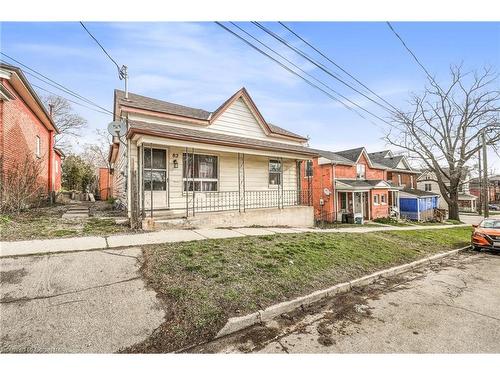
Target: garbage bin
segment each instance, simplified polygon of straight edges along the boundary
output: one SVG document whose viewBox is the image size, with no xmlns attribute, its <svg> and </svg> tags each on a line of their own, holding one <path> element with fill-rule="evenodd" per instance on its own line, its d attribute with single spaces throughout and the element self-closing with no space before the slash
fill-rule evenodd
<svg viewBox="0 0 500 375">
<path fill-rule="evenodd" d="M 354 224 L 354 215 L 353 213 L 349 213 L 347 214 L 346 215 L 347 223 L 350 224 Z"/>
<path fill-rule="evenodd" d="M 363 219 L 362 215 L 356 215 L 354 218 L 354 222 L 355 224 L 359 224 L 362 225 L 363 223 Z"/>
</svg>

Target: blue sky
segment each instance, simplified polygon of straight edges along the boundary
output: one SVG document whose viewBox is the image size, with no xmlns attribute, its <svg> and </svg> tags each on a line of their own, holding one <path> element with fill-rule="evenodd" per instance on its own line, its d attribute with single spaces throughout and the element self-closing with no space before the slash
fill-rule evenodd
<svg viewBox="0 0 500 375">
<path fill-rule="evenodd" d="M 384 124 L 376 126 L 330 99 L 255 51 L 213 23 L 85 23 L 119 64 L 128 64 L 130 77 L 129 90 L 136 93 L 208 110 L 213 110 L 238 89 L 245 86 L 268 121 L 310 137 L 310 145 L 314 147 L 337 150 L 365 145 L 371 152 L 385 147 L 382 139 Z M 1 50 L 88 98 L 112 110 L 113 88 L 123 88 L 123 82 L 118 80 L 115 67 L 77 22 L 65 23 L 1 23 Z M 376 92 L 395 105 L 404 108 L 409 92 L 422 90 L 425 83 L 425 75 L 384 23 L 359 22 L 313 23 L 300 22 L 288 24 Z M 449 65 L 462 63 L 466 69 L 476 69 L 488 64 L 500 71 L 500 23 L 452 23 L 392 23 L 424 64 L 437 78 L 439 82 L 446 82 Z M 238 24 L 298 63 L 305 70 L 321 79 L 339 92 L 381 116 L 387 116 L 378 107 L 295 56 L 249 23 Z M 93 129 L 105 128 L 111 118 L 76 105 L 74 109 L 89 121 L 89 128 L 79 143 L 93 142 Z M 291 40 L 292 36 L 276 23 L 266 23 L 270 28 Z M 500 161 L 497 155 L 490 153 L 491 164 L 500 172 Z M 56 90 L 28 77 L 35 83 L 52 91 Z M 300 42 L 295 41 L 294 45 L 304 48 Z"/>
</svg>

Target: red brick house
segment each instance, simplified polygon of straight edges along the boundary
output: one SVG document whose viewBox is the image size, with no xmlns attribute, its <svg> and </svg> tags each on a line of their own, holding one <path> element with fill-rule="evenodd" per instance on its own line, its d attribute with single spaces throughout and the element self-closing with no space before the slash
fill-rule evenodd
<svg viewBox="0 0 500 375">
<path fill-rule="evenodd" d="M 399 214 L 399 191 L 406 187 L 414 187 L 417 172 L 413 171 L 403 156 L 394 157 L 390 151 L 385 151 L 369 154 L 363 146 L 359 148 L 335 152 L 316 150 L 320 156 L 302 166 L 302 189 L 313 191 L 312 196 L 316 220 L 335 221 L 341 221 L 344 214 L 352 214 L 356 217 L 361 217 L 367 220 Z"/>
<path fill-rule="evenodd" d="M 60 189 L 62 151 L 54 149 L 54 137 L 58 130 L 40 99 L 26 78 L 21 69 L 7 64 L 0 64 L 0 154 L 2 175 L 19 166 L 25 161 L 27 156 L 31 155 L 35 160 L 39 160 L 41 165 L 41 172 L 39 178 L 40 187 L 47 193 Z"/>
</svg>

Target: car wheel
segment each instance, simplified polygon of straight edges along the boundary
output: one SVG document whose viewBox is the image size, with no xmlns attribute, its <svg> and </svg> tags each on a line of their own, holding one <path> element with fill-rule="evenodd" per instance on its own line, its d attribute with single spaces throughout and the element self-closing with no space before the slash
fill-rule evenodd
<svg viewBox="0 0 500 375">
<path fill-rule="evenodd" d="M 471 247 L 473 251 L 477 251 L 477 252 L 481 251 L 481 248 L 477 246 L 472 245 Z"/>
</svg>

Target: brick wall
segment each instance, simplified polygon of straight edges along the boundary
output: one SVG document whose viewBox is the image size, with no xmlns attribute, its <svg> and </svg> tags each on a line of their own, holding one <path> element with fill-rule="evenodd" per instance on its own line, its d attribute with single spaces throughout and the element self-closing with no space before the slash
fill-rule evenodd
<svg viewBox="0 0 500 375">
<path fill-rule="evenodd" d="M 384 217 L 389 217 L 389 212 L 388 195 L 389 193 L 387 189 L 378 189 L 370 191 L 370 214 L 372 219 Z M 375 204 L 374 200 L 374 195 L 378 195 L 378 204 Z M 385 196 L 385 203 L 382 202 L 382 196 Z"/>
<path fill-rule="evenodd" d="M 15 99 L 8 101 L 0 101 L 1 121 L 1 133 L 2 147 L 0 151 L 3 158 L 3 165 L 4 173 L 25 160 L 26 156 L 30 154 L 41 162 L 41 171 L 39 182 L 48 192 L 49 172 L 49 161 L 50 133 L 38 118 L 17 94 Z M 40 137 L 40 156 L 36 158 L 36 136 Z M 10 92 L 16 93 L 13 87 L 9 84 L 8 80 L 2 80 L 3 85 L 8 88 Z"/>
</svg>

